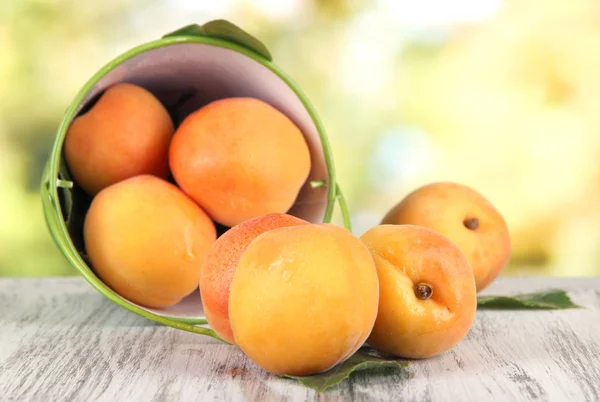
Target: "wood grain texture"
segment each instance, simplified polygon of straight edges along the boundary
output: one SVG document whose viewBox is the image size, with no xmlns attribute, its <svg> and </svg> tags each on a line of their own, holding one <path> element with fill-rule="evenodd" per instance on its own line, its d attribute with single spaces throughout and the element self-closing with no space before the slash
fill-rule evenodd
<svg viewBox="0 0 600 402">
<path fill-rule="evenodd" d="M 268 401 L 334 401 L 349 400 L 416 401 L 472 401 L 495 400 L 520 401 L 600 401 L 600 278 L 501 278 L 485 294 L 503 294 L 557 288 L 569 290 L 573 300 L 586 309 L 554 311 L 479 311 L 474 327 L 465 340 L 443 356 L 413 363 L 407 372 L 384 376 L 355 375 L 348 381 L 324 394 L 319 394 L 292 381 L 271 376 L 255 366 L 237 348 L 200 336 L 157 325 L 122 309 L 105 299 L 80 278 L 56 279 L 0 279 L 0 401 L 193 401 L 197 400 Z"/>
</svg>

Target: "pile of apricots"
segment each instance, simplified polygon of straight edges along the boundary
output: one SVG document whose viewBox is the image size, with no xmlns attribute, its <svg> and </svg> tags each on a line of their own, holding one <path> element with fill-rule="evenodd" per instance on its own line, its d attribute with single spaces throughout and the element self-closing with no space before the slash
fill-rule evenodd
<svg viewBox="0 0 600 402">
<path fill-rule="evenodd" d="M 186 117 L 177 128 L 161 102 L 145 88 L 123 82 L 107 89 L 90 110 L 73 120 L 64 143 L 65 160 L 76 183 L 93 198 L 84 220 L 84 246 L 95 274 L 118 294 L 132 302 L 150 308 L 167 308 L 199 288 L 208 323 L 225 341 L 238 346 L 258 365 L 275 374 L 306 375 L 322 372 L 347 359 L 365 343 L 402 358 L 428 358 L 447 351 L 464 338 L 473 324 L 477 305 L 476 293 L 491 283 L 507 263 L 512 249 L 506 223 L 496 208 L 474 189 L 454 183 L 434 183 L 416 190 L 391 209 L 380 224 L 358 238 L 346 229 L 330 224 L 315 224 L 287 214 L 307 179 L 311 168 L 310 151 L 302 133 L 290 119 L 269 104 L 253 98 L 226 98 L 208 104 Z M 218 238 L 215 222 L 231 228 Z"/>
</svg>

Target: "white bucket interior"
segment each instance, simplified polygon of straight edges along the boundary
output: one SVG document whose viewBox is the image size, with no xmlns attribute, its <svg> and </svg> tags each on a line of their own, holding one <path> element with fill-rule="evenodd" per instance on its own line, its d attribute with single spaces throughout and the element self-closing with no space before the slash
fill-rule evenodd
<svg viewBox="0 0 600 402">
<path fill-rule="evenodd" d="M 316 180 L 328 181 L 328 172 L 319 134 L 315 124 L 300 99 L 284 80 L 264 65 L 241 53 L 228 49 L 202 43 L 185 43 L 172 45 L 150 50 L 136 56 L 121 64 L 104 76 L 87 95 L 79 110 L 83 109 L 96 99 L 98 95 L 114 84 L 121 82 L 130 82 L 144 87 L 156 95 L 169 110 L 177 104 L 174 122 L 177 126 L 188 114 L 215 100 L 231 97 L 252 97 L 260 99 L 270 104 L 288 116 L 302 130 L 310 150 L 312 168 L 308 179 L 289 213 L 311 222 L 322 222 L 327 204 L 327 187 L 312 189 L 309 182 Z M 157 314 L 171 317 L 188 318 L 204 317 L 198 289 L 178 304 L 167 309 L 160 310 L 140 307 Z"/>
</svg>

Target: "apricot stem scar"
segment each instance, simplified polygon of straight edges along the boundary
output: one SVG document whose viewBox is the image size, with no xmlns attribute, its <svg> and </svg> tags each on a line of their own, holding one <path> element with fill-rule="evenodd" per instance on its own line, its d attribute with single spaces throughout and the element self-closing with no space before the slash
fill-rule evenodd
<svg viewBox="0 0 600 402">
<path fill-rule="evenodd" d="M 479 223 L 480 223 L 478 218 L 468 218 L 463 221 L 463 223 L 465 227 L 471 230 L 475 230 L 479 227 Z"/>
<path fill-rule="evenodd" d="M 430 299 L 433 293 L 433 286 L 427 283 L 418 283 L 415 287 L 415 294 L 418 299 L 423 300 L 425 300 Z"/>
</svg>

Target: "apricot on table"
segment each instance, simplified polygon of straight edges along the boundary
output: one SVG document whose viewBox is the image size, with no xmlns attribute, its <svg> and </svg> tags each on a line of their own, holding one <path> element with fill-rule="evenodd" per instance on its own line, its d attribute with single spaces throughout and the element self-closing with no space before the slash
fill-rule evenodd
<svg viewBox="0 0 600 402">
<path fill-rule="evenodd" d="M 410 194 L 392 209 L 383 219 L 382 224 L 409 224 L 423 226 L 437 231 L 446 236 L 456 244 L 464 253 L 467 257 L 474 273 L 478 291 L 484 290 L 499 274 L 509 261 L 511 253 L 511 244 L 509 232 L 505 220 L 495 207 L 478 192 L 464 185 L 447 182 L 440 182 L 427 185 L 416 190 Z"/>
<path fill-rule="evenodd" d="M 142 87 L 128 83 L 119 83 L 105 91 L 90 110 L 74 119 L 67 132 L 64 145 L 64 153 L 67 164 L 74 179 L 87 193 L 94 195 L 107 186 L 137 175 L 150 174 L 166 179 L 169 173 L 168 160 L 168 150 L 174 127 L 168 112 L 154 95 Z"/>
<path fill-rule="evenodd" d="M 275 229 L 261 234 L 250 244 L 241 258 L 232 281 L 229 302 L 229 316 L 236 344 L 258 365 L 275 374 L 306 375 L 322 372 L 347 359 L 363 344 L 371 331 L 377 312 L 379 295 L 377 274 L 372 257 L 366 247 L 348 231 L 330 224 L 311 224 Z"/>
<path fill-rule="evenodd" d="M 435 231 L 422 227 L 410 225 L 381 225 L 369 230 L 361 238 L 373 255 L 379 277 L 380 295 L 378 315 L 372 332 L 368 340 L 369 344 L 383 351 L 405 358 L 427 358 L 443 353 L 458 343 L 469 332 L 475 317 L 477 300 L 474 276 L 465 256 L 450 240 Z"/>
<path fill-rule="evenodd" d="M 254 98 L 227 98 L 210 103 L 187 117 L 176 131 L 171 144 L 169 154 L 171 170 L 179 186 L 207 211 L 214 220 L 226 226 L 233 226 L 249 219 L 270 213 L 285 213 L 290 209 L 307 178 L 311 167 L 309 149 L 301 131 L 288 117 L 267 103 Z"/>
<path fill-rule="evenodd" d="M 290 215 L 274 213 L 248 220 L 235 226 L 223 234 L 211 247 L 208 255 L 200 271 L 200 279 L 199 284 L 205 315 L 211 327 L 224 339 L 230 343 L 235 343 L 229 320 L 229 315 L 228 311 L 231 282 L 240 259 L 246 249 L 255 238 L 261 234 L 270 230 L 281 227 L 304 225 L 308 224 L 308 222 Z"/>
<path fill-rule="evenodd" d="M 164 308 L 175 304 L 197 288 L 200 268 L 216 236 L 214 224 L 205 212 L 174 185 L 152 175 L 141 175 L 114 184 L 101 191 L 93 200 L 85 218 L 84 227 L 85 248 L 93 269 L 101 280 L 121 296 L 135 303 L 152 308 Z"/>
</svg>

